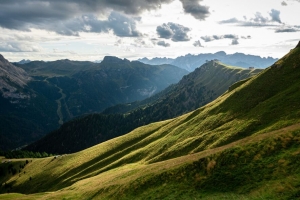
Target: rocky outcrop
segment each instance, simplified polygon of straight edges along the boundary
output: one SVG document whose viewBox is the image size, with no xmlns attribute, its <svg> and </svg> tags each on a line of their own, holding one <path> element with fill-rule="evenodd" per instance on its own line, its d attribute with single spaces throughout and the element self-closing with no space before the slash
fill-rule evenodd
<svg viewBox="0 0 300 200">
<path fill-rule="evenodd" d="M 0 90 L 2 94 L 3 97 L 8 98 L 6 97 L 17 98 L 27 98 L 27 95 L 19 93 L 18 90 L 20 88 L 24 88 L 24 87 L 31 78 L 30 77 L 24 70 L 15 66 L 8 61 L 0 54 Z"/>
</svg>

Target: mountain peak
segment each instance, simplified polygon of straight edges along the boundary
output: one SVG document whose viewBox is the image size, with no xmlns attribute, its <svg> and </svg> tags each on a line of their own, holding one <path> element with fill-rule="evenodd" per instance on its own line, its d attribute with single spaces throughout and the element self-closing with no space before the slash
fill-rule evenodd
<svg viewBox="0 0 300 200">
<path fill-rule="evenodd" d="M 300 48 L 300 41 L 299 41 L 297 46 L 296 47 L 296 48 Z"/>
<path fill-rule="evenodd" d="M 218 51 L 220 52 L 216 52 L 215 55 L 222 56 L 226 56 L 227 55 L 226 52 L 222 51 Z"/>
<path fill-rule="evenodd" d="M 20 97 L 17 95 L 15 95 L 15 91 L 16 92 L 18 87 L 24 87 L 29 80 L 31 79 L 27 73 L 22 69 L 13 65 L 0 54 L 0 93 L 2 93 L 2 96 L 7 97 Z"/>
<path fill-rule="evenodd" d="M 4 63 L 7 64 L 9 63 L 8 60 L 7 60 L 3 57 L 4 56 L 0 54 L 0 64 L 2 64 L 3 66 Z"/>
<path fill-rule="evenodd" d="M 121 60 L 123 59 L 113 56 L 105 56 L 102 62 L 103 62 L 118 63 L 126 61 L 130 61 L 126 59 Z"/>
</svg>

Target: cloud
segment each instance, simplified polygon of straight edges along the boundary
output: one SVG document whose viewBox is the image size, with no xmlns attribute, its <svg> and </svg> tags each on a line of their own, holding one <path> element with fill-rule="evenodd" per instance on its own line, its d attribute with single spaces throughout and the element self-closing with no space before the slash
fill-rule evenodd
<svg viewBox="0 0 300 200">
<path fill-rule="evenodd" d="M 239 44 L 238 39 L 233 39 L 231 45 L 238 45 Z"/>
<path fill-rule="evenodd" d="M 250 20 L 252 20 L 257 23 L 264 24 L 265 24 L 270 20 L 266 17 L 263 17 L 261 13 L 260 12 L 256 12 L 255 15 L 255 17 Z"/>
<path fill-rule="evenodd" d="M 10 42 L 0 41 L 0 52 L 37 52 L 41 51 L 41 49 L 40 47 L 35 45 L 30 42 Z"/>
<path fill-rule="evenodd" d="M 221 24 L 232 23 L 240 23 L 241 21 L 236 18 L 231 18 L 229 19 L 220 21 L 219 23 Z"/>
<path fill-rule="evenodd" d="M 280 17 L 280 11 L 273 9 L 272 8 L 271 13 L 268 14 L 271 16 L 271 21 L 278 22 L 278 23 L 282 23 Z"/>
<path fill-rule="evenodd" d="M 218 35 L 206 36 L 202 36 L 201 39 L 202 39 L 206 42 L 210 42 L 215 40 L 228 39 L 236 39 L 240 38 L 236 35 L 232 34 L 227 34 L 223 35 Z"/>
<path fill-rule="evenodd" d="M 199 41 L 201 40 L 198 40 L 194 42 L 193 45 L 193 46 L 197 47 L 205 47 L 203 46 L 202 46 L 201 42 Z"/>
<path fill-rule="evenodd" d="M 253 38 L 249 35 L 247 36 L 241 36 L 242 39 L 249 39 Z"/>
<path fill-rule="evenodd" d="M 256 12 L 252 18 L 248 19 L 248 18 L 244 16 L 242 21 L 236 18 L 232 18 L 225 20 L 220 21 L 219 23 L 222 24 L 235 24 L 241 26 L 253 26 L 257 27 L 272 26 L 278 26 L 278 24 L 281 24 L 282 24 L 280 17 L 280 11 L 273 9 L 272 9 L 270 13 L 268 13 L 271 18 L 267 17 L 268 16 L 263 16 L 260 12 Z M 276 24 L 273 23 L 278 23 Z"/>
<path fill-rule="evenodd" d="M 122 14 L 116 12 L 112 12 L 109 17 L 107 22 L 104 22 L 107 24 L 107 28 L 113 30 L 114 34 L 121 37 L 136 37 L 141 35 L 142 34 L 137 31 L 136 26 L 135 20 L 132 19 Z"/>
<path fill-rule="evenodd" d="M 166 41 L 161 41 L 157 42 L 157 45 L 165 47 L 170 47 L 170 44 L 165 42 Z"/>
<path fill-rule="evenodd" d="M 282 7 L 283 6 L 287 6 L 287 4 L 284 0 L 283 2 L 281 2 Z"/>
<path fill-rule="evenodd" d="M 165 24 L 166 23 L 162 24 L 164 25 L 158 26 L 156 30 L 160 38 L 171 39 L 174 34 L 174 33 L 169 24 L 171 23 Z"/>
<path fill-rule="evenodd" d="M 123 43 L 122 39 L 118 39 L 114 44 L 114 46 L 121 46 Z"/>
<path fill-rule="evenodd" d="M 153 44 L 153 42 L 152 41 L 148 39 L 136 38 L 134 41 L 134 43 L 131 43 L 131 46 L 137 47 L 152 48 L 154 47 L 152 46 L 155 45 L 155 43 Z"/>
<path fill-rule="evenodd" d="M 209 7 L 200 5 L 200 3 L 199 2 L 203 0 L 180 0 L 183 6 L 184 12 L 188 14 L 190 14 L 195 18 L 200 20 L 204 20 L 208 17 L 210 13 L 209 11 Z"/>
<path fill-rule="evenodd" d="M 185 41 L 189 41 L 190 39 L 187 34 L 190 30 L 190 29 L 179 24 L 178 24 L 170 22 L 166 24 L 165 23 L 160 26 L 157 27 L 156 31 L 160 38 L 169 39 L 170 39 L 175 42 Z"/>
<path fill-rule="evenodd" d="M 275 30 L 275 33 L 284 33 L 299 32 L 300 31 L 300 27 L 298 26 L 294 26 L 292 27 L 281 27 Z"/>
<path fill-rule="evenodd" d="M 57 15 L 56 12 L 51 15 L 50 11 L 41 12 L 41 14 L 38 10 L 36 14 L 33 10 L 28 9 L 25 13 L 29 15 L 25 17 L 21 14 L 16 14 L 16 16 L 9 17 L 4 13 L 0 13 L 0 26 L 10 29 L 15 29 L 19 30 L 28 31 L 33 28 L 46 30 L 55 32 L 62 35 L 73 36 L 79 36 L 79 32 L 87 32 L 106 33 L 111 30 L 116 35 L 120 37 L 137 37 L 142 34 L 137 30 L 136 26 L 136 22 L 140 18 L 131 18 L 124 14 L 118 12 L 112 11 L 109 15 L 107 20 L 100 20 L 93 14 L 82 15 L 76 16 L 69 16 L 69 14 L 61 14 Z M 65 11 L 71 12 L 73 10 L 65 8 Z M 40 1 L 39 5 L 43 5 Z M 32 11 L 30 16 L 29 11 Z M 15 9 L 19 8 L 17 5 Z M 20 12 L 23 10 L 21 8 Z M 59 19 L 56 17 L 61 17 Z M 7 19 L 4 17 L 8 17 Z"/>
<path fill-rule="evenodd" d="M 199 37 L 206 42 L 210 42 L 215 40 L 230 39 L 232 40 L 231 45 L 238 45 L 239 43 L 239 41 L 238 41 L 240 37 L 238 35 L 230 34 L 227 34 L 223 35 L 219 35 L 205 36 Z M 241 36 L 242 39 L 251 39 L 251 36 L 249 35 L 247 36 Z M 197 41 L 194 44 L 195 47 L 195 44 Z"/>
<path fill-rule="evenodd" d="M 0 27 L 24 31 L 29 31 L 34 28 L 51 31 L 64 35 L 78 36 L 80 31 L 89 32 L 105 32 L 112 30 L 117 36 L 126 37 L 133 37 L 141 35 L 136 29 L 135 21 L 139 21 L 137 17 L 129 17 L 129 15 L 137 15 L 147 10 L 160 9 L 162 4 L 170 3 L 175 0 L 141 0 L 137 1 L 127 0 L 100 0 L 102 1 L 90 0 L 83 1 L 81 0 L 40 0 L 12 0 L 8 1 L 1 1 L 0 23 Z M 97 19 L 99 15 L 108 17 L 107 19 L 101 20 Z M 83 18 L 88 16 L 88 20 Z"/>
</svg>

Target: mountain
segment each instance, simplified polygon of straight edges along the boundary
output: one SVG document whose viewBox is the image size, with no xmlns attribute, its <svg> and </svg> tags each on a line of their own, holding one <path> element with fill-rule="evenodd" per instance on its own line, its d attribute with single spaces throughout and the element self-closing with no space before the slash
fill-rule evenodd
<svg viewBox="0 0 300 200">
<path fill-rule="evenodd" d="M 0 112 L 0 149 L 7 149 L 13 147 L 22 146 L 26 142 L 30 142 L 34 139 L 40 138 L 42 136 L 41 132 L 42 129 L 51 130 L 55 128 L 48 124 L 55 121 L 51 117 L 51 113 L 54 105 L 42 96 L 38 96 L 30 90 L 31 81 L 33 80 L 31 76 L 22 69 L 17 67 L 10 63 L 0 54 L 0 103 L 1 107 Z M 49 117 L 45 115 L 46 110 L 49 115 Z M 40 104 L 44 101 L 44 106 Z"/>
<path fill-rule="evenodd" d="M 138 107 L 143 107 L 143 110 L 152 110 L 152 115 L 156 117 L 156 121 L 172 118 L 193 110 L 202 106 L 212 101 L 222 94 L 233 84 L 239 81 L 243 80 L 260 73 L 263 69 L 247 69 L 226 65 L 218 61 L 212 60 L 207 62 L 200 67 L 195 69 L 192 73 L 185 75 L 179 83 L 172 85 L 156 95 L 141 101 L 127 104 L 113 106 L 106 109 L 102 112 L 103 114 L 126 113 Z M 166 116 L 163 116 L 159 113 L 164 110 Z"/>
<path fill-rule="evenodd" d="M 24 88 L 30 80 L 31 79 L 30 77 L 25 71 L 21 69 L 16 67 L 10 63 L 1 55 L 0 56 L 0 90 L 2 94 L 2 96 L 7 97 L 22 98 L 26 98 L 26 94 L 24 97 L 21 93 L 17 92 L 18 89 Z"/>
<path fill-rule="evenodd" d="M 102 112 L 102 114 L 94 114 L 73 120 L 64 124 L 58 129 L 48 134 L 41 139 L 26 147 L 25 150 L 41 152 L 56 153 L 62 154 L 67 153 L 71 153 L 79 151 L 108 140 L 125 134 L 140 126 L 154 122 L 173 118 L 193 110 L 210 102 L 215 99 L 227 90 L 235 82 L 246 79 L 262 71 L 261 69 L 252 70 L 228 66 L 216 61 L 210 61 L 198 68 L 193 72 L 184 76 L 180 82 L 169 87 L 160 93 L 142 101 L 110 107 Z"/>
<path fill-rule="evenodd" d="M 6 194 L 2 194 L 0 198 L 13 199 L 32 199 L 36 198 L 53 199 L 169 199 L 299 199 L 300 195 L 299 177 L 300 143 L 299 137 L 300 129 L 300 89 L 300 49 L 299 45 L 285 56 L 274 64 L 249 80 L 237 83 L 228 91 L 214 101 L 196 110 L 176 118 L 143 126 L 123 136 L 108 141 L 77 153 L 40 159 L 31 159 L 27 161 L 18 159 L 2 165 L 2 172 L 1 181 L 5 183 L 0 189 L 2 193 L 11 192 Z M 9 173 L 19 169 L 21 173 Z"/>
<path fill-rule="evenodd" d="M 14 66 L 6 60 L 3 69 L 9 68 L 2 77 L 1 82 L 2 86 L 0 100 L 2 108 L 0 112 L 0 123 L 1 127 L 0 134 L 1 139 L 0 144 L 0 149 L 13 149 L 30 143 L 40 138 L 47 133 L 58 128 L 64 122 L 79 116 L 90 113 L 100 112 L 110 106 L 144 99 L 166 88 L 171 84 L 178 82 L 187 71 L 171 65 L 163 65 L 153 66 L 141 63 L 136 61 L 132 62 L 114 57 L 105 57 L 103 61 L 99 64 L 85 61 L 80 61 L 60 60 L 51 62 L 35 61 L 25 64 Z"/>
<path fill-rule="evenodd" d="M 26 64 L 31 62 L 32 61 L 27 59 L 23 59 L 18 62 L 15 63 L 17 64 Z"/>
<path fill-rule="evenodd" d="M 228 65 L 237 66 L 248 68 L 250 67 L 259 68 L 265 68 L 271 65 L 279 59 L 277 59 L 270 57 L 266 57 L 268 58 L 252 55 L 248 55 L 241 53 L 230 54 L 226 54 L 224 51 L 220 51 L 213 54 L 212 53 L 200 54 L 196 55 L 188 54 L 187 55 L 178 57 L 174 59 L 170 58 L 160 58 L 146 59 L 148 58 L 139 59 L 139 61 L 149 64 L 163 64 L 163 63 L 167 64 L 171 64 L 180 67 L 189 71 L 192 71 L 203 64 L 209 60 L 218 60 Z"/>
<path fill-rule="evenodd" d="M 167 64 L 171 64 L 174 60 L 175 59 L 163 57 L 164 58 L 155 58 L 149 59 L 145 57 L 141 59 L 138 59 L 138 61 L 148 64 L 156 65 Z M 202 66 L 200 65 L 196 67 Z"/>
</svg>

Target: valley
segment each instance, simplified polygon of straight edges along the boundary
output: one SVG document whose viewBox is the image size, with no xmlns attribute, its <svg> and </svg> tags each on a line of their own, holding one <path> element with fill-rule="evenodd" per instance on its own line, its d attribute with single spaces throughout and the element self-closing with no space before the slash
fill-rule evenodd
<svg viewBox="0 0 300 200">
<path fill-rule="evenodd" d="M 0 99 L 5 109 L 0 110 L 0 116 L 4 129 L 0 130 L 0 134 L 3 140 L 0 140 L 0 149 L 6 150 L 18 148 L 22 146 L 27 145 L 56 129 L 65 122 L 82 115 L 99 112 L 110 106 L 144 99 L 153 94 L 157 93 L 170 85 L 178 81 L 189 72 L 171 65 L 162 65 L 154 66 L 148 65 L 138 62 L 132 62 L 114 57 L 106 57 L 102 63 L 83 62 L 66 60 L 62 60 L 50 62 L 36 61 L 23 64 L 19 64 L 13 65 L 3 58 L 0 66 L 1 70 L 9 66 L 21 71 L 27 76 L 28 81 L 15 88 L 15 82 L 16 78 L 11 78 L 9 82 L 5 80 L 0 84 L 6 89 Z M 23 126 L 19 127 L 17 122 L 21 122 Z M 13 139 L 8 133 L 19 139 Z M 129 85 L 132 87 L 123 88 Z M 21 96 L 23 98 L 14 98 L 17 97 Z"/>
<path fill-rule="evenodd" d="M 193 110 L 173 118 L 142 125 L 126 134 L 77 152 L 69 154 L 63 154 L 48 158 L 32 159 L 22 168 L 18 168 L 25 163 L 24 159 L 14 159 L 9 162 L 1 157 L 3 176 L 1 176 L 0 199 L 135 199 L 191 199 L 195 198 L 208 199 L 298 199 L 300 192 L 300 173 L 299 169 L 300 155 L 300 117 L 299 92 L 300 78 L 300 42 L 295 48 L 268 68 L 246 79 L 241 80 L 230 87 L 213 101 Z M 10 174 L 7 167 L 11 164 L 10 169 L 20 170 L 18 174 Z"/>
</svg>

